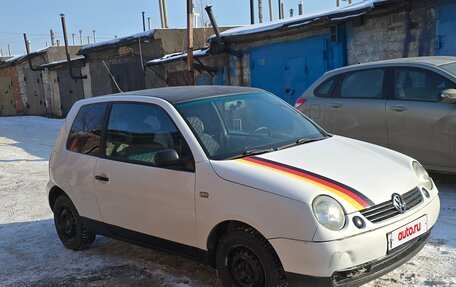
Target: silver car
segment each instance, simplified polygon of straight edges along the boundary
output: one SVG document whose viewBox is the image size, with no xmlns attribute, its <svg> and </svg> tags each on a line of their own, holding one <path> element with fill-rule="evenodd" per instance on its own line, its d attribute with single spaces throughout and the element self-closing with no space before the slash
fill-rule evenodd
<svg viewBox="0 0 456 287">
<path fill-rule="evenodd" d="M 420 57 L 374 62 L 346 67 L 331 71 L 325 74 L 308 89 L 297 101 L 295 106 L 329 132 L 369 142 L 396 150 L 417 159 L 425 165 L 427 169 L 439 172 L 456 173 L 456 57 Z"/>
</svg>

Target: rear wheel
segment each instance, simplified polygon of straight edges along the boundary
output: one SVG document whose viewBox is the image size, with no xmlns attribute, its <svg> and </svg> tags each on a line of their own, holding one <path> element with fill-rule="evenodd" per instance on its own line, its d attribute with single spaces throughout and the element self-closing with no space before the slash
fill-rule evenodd
<svg viewBox="0 0 456 287">
<path fill-rule="evenodd" d="M 278 257 L 269 242 L 253 229 L 240 229 L 227 233 L 221 239 L 218 246 L 216 256 L 216 262 L 218 274 L 223 286 L 250 287 L 266 287 L 287 286 L 287 282 L 285 276 L 283 268 Z"/>
<path fill-rule="evenodd" d="M 79 215 L 72 201 L 66 195 L 61 195 L 56 200 L 54 206 L 54 222 L 57 233 L 61 241 L 66 248 L 73 250 L 81 250 L 87 248 L 94 242 L 96 235 L 93 233 L 86 231 Z"/>
</svg>

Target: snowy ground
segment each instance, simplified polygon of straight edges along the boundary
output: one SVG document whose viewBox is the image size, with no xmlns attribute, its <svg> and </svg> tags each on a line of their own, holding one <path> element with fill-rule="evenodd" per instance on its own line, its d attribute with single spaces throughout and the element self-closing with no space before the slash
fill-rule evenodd
<svg viewBox="0 0 456 287">
<path fill-rule="evenodd" d="M 99 236 L 93 246 L 88 250 L 77 252 L 64 249 L 60 243 L 55 232 L 51 212 L 47 204 L 45 189 L 48 176 L 47 160 L 62 120 L 48 119 L 40 117 L 0 117 L 0 286 L 158 286 L 217 286 L 217 280 L 214 270 L 189 260 Z M 456 286 L 456 179 L 440 176 L 437 180 L 442 203 L 441 215 L 432 235 L 430 242 L 416 257 L 400 268 L 365 286 Z"/>
</svg>

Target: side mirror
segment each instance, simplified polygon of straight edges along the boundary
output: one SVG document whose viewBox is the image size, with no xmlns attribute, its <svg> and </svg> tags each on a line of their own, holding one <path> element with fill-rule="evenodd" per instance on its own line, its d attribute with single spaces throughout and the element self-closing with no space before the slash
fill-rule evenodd
<svg viewBox="0 0 456 287">
<path fill-rule="evenodd" d="M 183 157 L 185 158 L 180 158 L 176 150 L 172 149 L 166 149 L 160 151 L 155 154 L 155 159 L 154 157 L 155 165 L 158 167 L 180 167 L 177 169 L 181 169 L 187 171 L 195 171 L 195 165 L 192 157 L 191 156 Z"/>
<path fill-rule="evenodd" d="M 178 154 L 177 154 L 176 150 L 172 149 L 167 149 L 159 151 L 155 155 L 155 159 L 154 157 L 155 165 L 158 167 L 167 167 L 171 166 L 180 165 L 181 161 Z"/>
<path fill-rule="evenodd" d="M 446 103 L 456 103 L 456 89 L 448 89 L 443 91 L 442 90 L 441 97 L 443 102 Z"/>
</svg>

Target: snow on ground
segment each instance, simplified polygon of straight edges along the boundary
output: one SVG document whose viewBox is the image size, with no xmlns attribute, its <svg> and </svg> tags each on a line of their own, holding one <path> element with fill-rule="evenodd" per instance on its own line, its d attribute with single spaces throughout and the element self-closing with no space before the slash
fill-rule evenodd
<svg viewBox="0 0 456 287">
<path fill-rule="evenodd" d="M 91 248 L 78 252 L 67 250 L 61 245 L 55 232 L 51 212 L 48 206 L 45 191 L 48 174 L 47 162 L 56 136 L 63 121 L 38 117 L 0 117 L 0 286 L 94 286 L 177 286 L 181 287 L 194 286 L 200 287 L 217 286 L 216 274 L 213 269 L 183 258 L 152 250 L 100 236 Z M 447 177 L 437 179 L 442 203 L 441 214 L 428 245 L 412 260 L 393 272 L 365 286 L 387 286 L 456 286 L 456 180 Z"/>
</svg>

